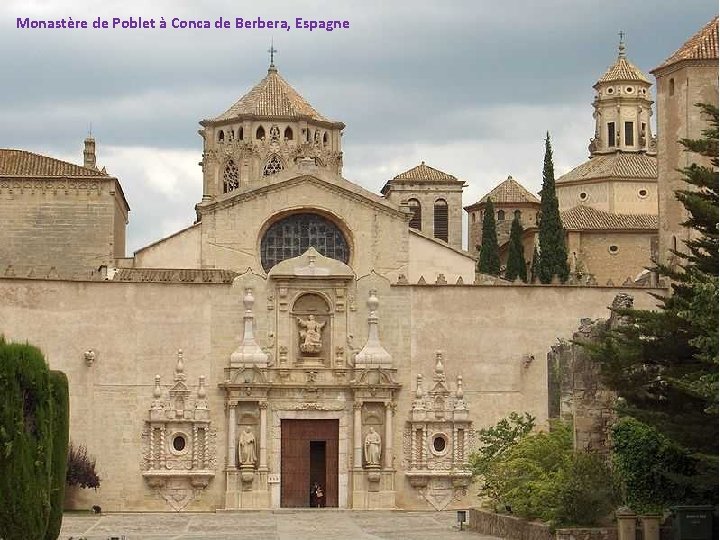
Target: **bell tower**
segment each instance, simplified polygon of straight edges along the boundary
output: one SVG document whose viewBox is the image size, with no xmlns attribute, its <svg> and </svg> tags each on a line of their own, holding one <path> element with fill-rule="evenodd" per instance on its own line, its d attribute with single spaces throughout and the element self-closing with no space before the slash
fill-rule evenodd
<svg viewBox="0 0 720 540">
<path fill-rule="evenodd" d="M 650 119 L 652 115 L 650 93 L 651 83 L 642 72 L 627 59 L 623 32 L 619 32 L 620 38 L 617 60 L 592 87 L 597 91 L 593 103 L 594 111 L 593 115 L 596 123 L 595 134 L 591 141 L 589 148 L 591 155 L 606 154 L 616 152 L 642 152 L 655 153 L 655 141 L 651 134 Z"/>
</svg>

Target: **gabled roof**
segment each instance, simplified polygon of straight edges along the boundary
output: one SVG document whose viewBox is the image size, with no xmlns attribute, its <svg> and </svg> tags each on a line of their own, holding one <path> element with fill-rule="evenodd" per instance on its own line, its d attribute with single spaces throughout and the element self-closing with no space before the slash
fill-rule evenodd
<svg viewBox="0 0 720 540">
<path fill-rule="evenodd" d="M 280 76 L 275 67 L 271 65 L 266 76 L 255 86 L 226 111 L 210 121 L 220 121 L 233 119 L 243 115 L 264 117 L 271 116 L 298 118 L 306 118 L 318 121 L 327 122 L 333 122 L 322 115 L 315 109 L 284 79 Z"/>
<path fill-rule="evenodd" d="M 718 16 L 716 16 L 686 42 L 660 65 L 650 72 L 653 73 L 666 67 L 684 60 L 718 60 Z"/>
<path fill-rule="evenodd" d="M 478 201 L 472 205 L 464 208 L 467 209 L 485 204 L 491 197 L 494 204 L 513 203 L 530 203 L 539 204 L 540 200 L 523 186 L 509 175 L 507 179 L 502 182 Z"/>
<path fill-rule="evenodd" d="M 601 154 L 592 156 L 589 160 L 570 171 L 556 180 L 557 184 L 578 181 L 611 178 L 628 179 L 657 179 L 657 158 L 646 153 L 626 152 L 617 152 L 610 154 Z"/>
<path fill-rule="evenodd" d="M 99 170 L 74 164 L 50 157 L 23 150 L 7 149 L 0 149 L 0 176 L 37 177 L 94 177 L 109 178 L 108 174 Z"/>
<path fill-rule="evenodd" d="M 419 182 L 436 183 L 457 183 L 464 184 L 464 181 L 460 180 L 456 177 L 427 165 L 422 160 L 421 164 L 397 175 L 387 182 L 380 191 L 385 194 L 393 183 L 415 183 Z"/>
<path fill-rule="evenodd" d="M 589 206 L 579 205 L 568 210 L 561 212 L 561 219 L 563 226 L 566 230 L 658 230 L 658 216 L 651 214 L 616 214 L 598 210 Z"/>
</svg>

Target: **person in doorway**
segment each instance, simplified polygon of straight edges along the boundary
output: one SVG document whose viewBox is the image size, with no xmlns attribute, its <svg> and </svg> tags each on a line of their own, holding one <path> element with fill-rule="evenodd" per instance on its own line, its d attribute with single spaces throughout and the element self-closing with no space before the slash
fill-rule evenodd
<svg viewBox="0 0 720 540">
<path fill-rule="evenodd" d="M 317 508 L 321 508 L 325 506 L 324 494 L 324 490 L 320 484 L 316 483 L 315 497 L 316 501 L 316 506 Z"/>
</svg>

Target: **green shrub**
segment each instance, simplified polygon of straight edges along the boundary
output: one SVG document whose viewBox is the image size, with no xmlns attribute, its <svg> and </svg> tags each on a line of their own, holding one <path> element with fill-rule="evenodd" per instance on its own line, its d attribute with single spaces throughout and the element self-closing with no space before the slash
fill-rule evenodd
<svg viewBox="0 0 720 540">
<path fill-rule="evenodd" d="M 619 504 L 619 492 L 614 474 L 602 457 L 595 454 L 575 452 L 567 466 L 560 470 L 557 480 L 557 506 L 552 519 L 559 524 L 563 525 L 567 524 L 589 526 L 600 524 Z"/>
<path fill-rule="evenodd" d="M 696 462 L 683 448 L 666 437 L 653 427 L 626 416 L 612 427 L 613 455 L 613 464 L 622 481 L 625 503 L 638 512 L 654 512 L 663 510 L 673 504 L 691 501 L 693 497 L 693 486 L 687 479 L 695 474 Z"/>
<path fill-rule="evenodd" d="M 50 508 L 49 497 L 51 483 L 53 410 L 49 374 L 44 358 L 38 349 L 29 345 L 7 343 L 0 336 L 0 494 L 0 538 L 7 540 L 43 540 L 47 528 Z"/>
<path fill-rule="evenodd" d="M 50 497 L 50 514 L 48 526 L 45 536 L 45 540 L 56 540 L 59 536 L 62 523 L 69 439 L 69 401 L 68 380 L 64 373 L 57 371 L 50 371 L 50 379 L 53 403 L 53 438 L 52 461 L 52 479 Z"/>
</svg>

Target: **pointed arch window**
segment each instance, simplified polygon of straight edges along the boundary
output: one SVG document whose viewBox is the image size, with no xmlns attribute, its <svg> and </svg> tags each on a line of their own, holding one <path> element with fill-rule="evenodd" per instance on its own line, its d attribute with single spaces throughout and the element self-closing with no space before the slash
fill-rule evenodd
<svg viewBox="0 0 720 540">
<path fill-rule="evenodd" d="M 238 129 L 238 133 L 237 138 L 242 141 L 244 139 L 244 135 L 243 128 L 241 127 L 239 128 Z"/>
<path fill-rule="evenodd" d="M 286 128 L 284 131 L 284 139 L 287 140 L 293 140 L 293 131 L 290 127 L 286 127 Z"/>
<path fill-rule="evenodd" d="M 261 140 L 265 138 L 265 131 L 263 126 L 259 126 L 256 131 L 256 138 L 257 140 Z"/>
<path fill-rule="evenodd" d="M 327 146 L 329 141 L 328 133 L 326 131 L 323 135 L 323 146 Z"/>
<path fill-rule="evenodd" d="M 422 210 L 420 202 L 416 199 L 408 199 L 408 205 L 412 213 L 411 219 L 408 226 L 417 230 L 422 230 Z"/>
<path fill-rule="evenodd" d="M 226 163 L 223 175 L 223 192 L 226 193 L 233 191 L 239 187 L 239 178 L 238 169 L 236 165 L 232 159 Z"/>
<path fill-rule="evenodd" d="M 503 210 L 498 210 L 497 215 L 497 221 L 504 221 L 505 219 L 505 211 Z"/>
<path fill-rule="evenodd" d="M 268 176 L 276 174 L 284 168 L 281 160 L 277 154 L 273 154 L 268 160 L 263 169 L 263 175 Z"/>
<path fill-rule="evenodd" d="M 217 139 L 219 143 L 223 143 L 225 138 L 223 129 L 218 132 Z"/>
<path fill-rule="evenodd" d="M 434 237 L 447 242 L 448 240 L 448 203 L 443 199 L 437 199 L 434 204 Z"/>
</svg>

